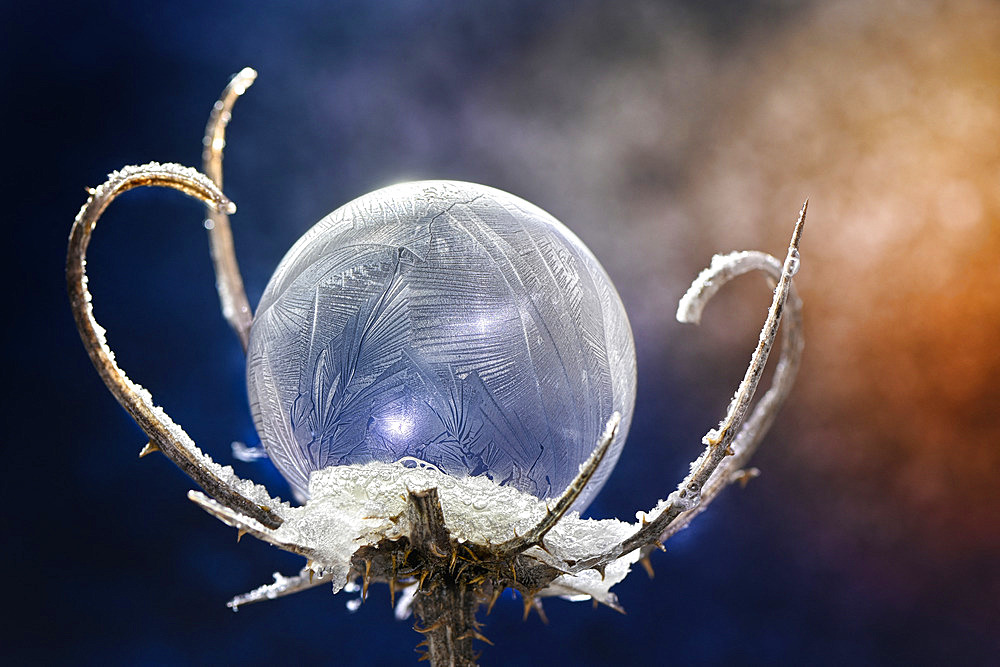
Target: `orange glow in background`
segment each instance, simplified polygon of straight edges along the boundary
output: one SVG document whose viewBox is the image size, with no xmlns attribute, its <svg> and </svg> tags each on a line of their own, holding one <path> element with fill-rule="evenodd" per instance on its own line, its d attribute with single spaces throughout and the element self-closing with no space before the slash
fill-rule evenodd
<svg viewBox="0 0 1000 667">
<path fill-rule="evenodd" d="M 806 304 L 808 348 L 796 395 L 781 423 L 782 437 L 795 440 L 784 452 L 805 486 L 828 486 L 830 504 L 814 503 L 800 509 L 800 520 L 825 523 L 833 540 L 869 543 L 875 553 L 924 560 L 928 572 L 999 552 L 1000 540 L 1000 302 L 1000 5 L 984 2 L 951 3 L 833 3 L 818 8 L 740 73 L 740 85 L 720 85 L 728 92 L 720 137 L 690 167 L 695 179 L 687 205 L 695 218 L 729 222 L 707 234 L 715 245 L 752 246 L 762 233 L 779 246 L 800 192 L 813 195 L 800 287 Z M 995 567 L 986 582 L 998 585 Z M 789 211 L 775 222 L 776 211 Z"/>
<path fill-rule="evenodd" d="M 1000 220 L 1000 4 L 985 1 L 872 3 L 848 0 L 805 5 L 781 22 L 764 22 L 730 45 L 712 44 L 688 15 L 648 6 L 638 22 L 609 16 L 592 24 L 565 26 L 566 40 L 552 40 L 530 59 L 547 64 L 521 85 L 527 93 L 515 102 L 489 98 L 486 141 L 513 134 L 522 140 L 497 144 L 544 176 L 521 189 L 537 202 L 561 193 L 556 215 L 573 222 L 609 268 L 626 302 L 639 345 L 640 403 L 629 448 L 656 434 L 659 416 L 677 407 L 642 392 L 651 367 L 671 368 L 688 391 L 720 406 L 734 386 L 767 298 L 758 285 L 738 286 L 709 307 L 701 331 L 692 335 L 672 322 L 676 298 L 712 253 L 753 247 L 781 255 L 802 198 L 812 197 L 797 282 L 806 306 L 806 351 L 796 390 L 757 459 L 772 519 L 811 573 L 821 597 L 833 605 L 873 609 L 860 626 L 892 625 L 886 609 L 920 609 L 940 623 L 983 627 L 982 618 L 1000 619 Z M 580 78 L 565 81 L 565 43 L 586 34 L 587 26 L 619 37 L 627 55 L 595 60 Z M 546 125 L 525 109 L 547 105 L 553 108 Z M 655 33 L 668 25 L 669 39 Z"/>
<path fill-rule="evenodd" d="M 1000 5 L 996 1 L 576 0 L 495 3 L 343 2 L 290 3 L 114 3 L 102 14 L 82 5 L 19 5 L 3 24 L 10 160 L 9 252 L 12 351 L 9 372 L 5 548 L 19 615 L 0 644 L 25 663 L 161 664 L 326 662 L 397 664 L 416 641 L 409 624 L 394 622 L 385 589 L 353 616 L 324 590 L 230 613 L 224 600 L 302 562 L 244 539 L 235 551 L 232 534 L 183 500 L 191 482 L 166 462 L 134 457 L 146 440 L 100 385 L 74 331 L 63 284 L 66 236 L 85 193 L 112 169 L 153 160 L 198 164 L 205 118 L 227 75 L 251 64 L 262 76 L 237 106 L 227 137 L 225 190 L 240 207 L 233 221 L 237 251 L 252 305 L 285 251 L 314 222 L 353 197 L 403 179 L 447 178 L 484 183 L 517 194 L 557 216 L 594 251 L 621 293 L 636 337 L 639 394 L 631 432 L 616 469 L 588 512 L 630 520 L 672 490 L 733 395 L 764 317 L 770 291 L 759 278 L 741 278 L 719 292 L 697 329 L 674 322 L 677 300 L 714 253 L 755 248 L 783 256 L 800 205 L 811 198 L 796 284 L 804 301 L 806 350 L 795 390 L 752 463 L 763 473 L 744 490 L 732 487 L 653 559 L 655 581 L 635 572 L 616 589 L 628 616 L 563 602 L 546 604 L 550 627 L 521 623 L 521 605 L 505 598 L 488 620 L 486 664 L 997 664 L 1000 648 Z M 116 202 L 102 220 L 87 260 L 97 313 L 124 368 L 217 460 L 229 463 L 231 440 L 257 443 L 246 401 L 243 353 L 219 313 L 198 206 L 173 193 L 141 189 Z M 287 486 L 269 463 L 234 463 L 237 471 L 287 498 Z"/>
</svg>

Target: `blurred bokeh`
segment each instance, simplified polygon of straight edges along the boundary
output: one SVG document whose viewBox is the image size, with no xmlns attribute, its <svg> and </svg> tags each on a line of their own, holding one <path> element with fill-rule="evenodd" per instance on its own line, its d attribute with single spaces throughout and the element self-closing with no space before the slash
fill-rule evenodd
<svg viewBox="0 0 1000 667">
<path fill-rule="evenodd" d="M 484 665 L 721 664 L 997 664 L 1000 655 L 1000 4 L 988 0 L 772 2 L 317 2 L 4 4 L 0 28 L 7 286 L 3 546 L 8 604 L 2 651 L 18 664 L 410 664 L 418 635 L 391 616 L 386 589 L 353 614 L 324 588 L 231 613 L 224 601 L 301 565 L 298 559 L 236 535 L 184 499 L 191 482 L 161 458 L 135 458 L 145 439 L 99 383 L 74 330 L 63 286 L 64 243 L 85 191 L 119 166 L 154 160 L 198 165 L 207 112 L 230 74 L 252 64 L 261 78 L 235 108 L 226 156 L 226 191 L 238 204 L 236 243 L 252 304 L 283 254 L 314 221 L 355 196 L 405 178 L 455 178 L 496 186 L 537 203 L 573 229 L 600 258 L 623 296 L 637 340 L 639 395 L 631 436 L 612 477 L 589 513 L 630 519 L 674 488 L 740 379 L 769 297 L 764 281 L 747 277 L 721 293 L 698 330 L 673 322 L 676 300 L 714 252 L 751 248 L 782 254 L 802 199 L 811 198 L 798 285 L 805 303 L 807 348 L 797 388 L 755 461 L 763 474 L 745 489 L 733 488 L 653 559 L 655 580 L 638 571 L 616 589 L 628 615 L 557 600 L 545 604 L 551 624 L 520 620 L 520 601 L 505 598 L 487 620 Z M 199 206 L 175 193 L 142 189 L 115 202 L 102 221 L 89 258 L 97 313 L 124 368 L 216 459 L 228 463 L 231 440 L 257 444 L 245 397 L 242 353 L 218 312 Z M 285 483 L 265 461 L 235 467 L 287 498 Z"/>
</svg>

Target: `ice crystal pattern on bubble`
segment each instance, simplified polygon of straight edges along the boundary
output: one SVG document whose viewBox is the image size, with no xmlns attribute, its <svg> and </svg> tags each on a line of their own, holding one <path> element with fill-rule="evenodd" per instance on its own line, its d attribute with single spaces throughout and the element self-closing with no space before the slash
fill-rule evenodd
<svg viewBox="0 0 1000 667">
<path fill-rule="evenodd" d="M 483 475 L 541 498 L 556 496 L 573 480 L 601 433 L 610 413 L 623 415 L 618 437 L 575 507 L 584 508 L 598 491 L 618 458 L 630 423 L 635 391 L 634 344 L 624 308 L 606 273 L 583 243 L 552 216 L 522 199 L 486 186 L 450 181 L 427 181 L 390 186 L 354 200 L 321 220 L 289 251 L 266 288 L 252 326 L 248 356 L 248 388 L 255 422 L 269 455 L 301 499 L 306 499 L 310 473 L 330 466 L 416 457 L 452 475 Z"/>
</svg>

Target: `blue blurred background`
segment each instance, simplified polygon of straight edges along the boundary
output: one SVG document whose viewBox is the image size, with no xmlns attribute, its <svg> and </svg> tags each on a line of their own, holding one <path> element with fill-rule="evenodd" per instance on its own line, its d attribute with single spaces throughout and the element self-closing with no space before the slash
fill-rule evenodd
<svg viewBox="0 0 1000 667">
<path fill-rule="evenodd" d="M 781 254 L 802 199 L 812 197 L 799 283 L 807 308 L 807 353 L 797 389 L 755 462 L 764 473 L 744 490 L 732 488 L 653 560 L 655 580 L 638 571 L 616 589 L 627 615 L 581 603 L 547 601 L 548 627 L 507 597 L 487 620 L 483 665 L 724 664 L 996 664 L 1000 659 L 1000 425 L 1000 270 L 1000 5 L 986 0 L 890 2 L 691 1 L 625 2 L 338 2 L 4 3 L 0 27 L 7 287 L 3 545 L 8 613 L 0 634 L 10 664 L 410 664 L 418 635 L 393 617 L 383 586 L 354 614 L 324 588 L 231 613 L 224 601 L 301 566 L 300 559 L 236 535 L 184 499 L 192 484 L 162 457 L 136 458 L 145 438 L 102 387 L 74 331 L 63 284 L 65 237 L 86 193 L 112 169 L 157 159 L 198 166 L 207 112 L 231 74 L 250 64 L 261 77 L 235 108 L 226 155 L 226 192 L 239 206 L 233 228 L 251 304 L 292 242 L 323 215 L 356 196 L 401 179 L 448 178 L 481 182 L 518 194 L 556 215 L 591 247 L 620 289 L 638 342 L 639 394 L 631 435 L 614 475 L 588 512 L 630 520 L 673 488 L 699 450 L 700 436 L 719 419 L 743 369 L 769 298 L 763 281 L 746 278 L 717 297 L 699 330 L 673 323 L 676 300 L 713 252 L 754 248 Z M 217 461 L 229 462 L 231 440 L 257 444 L 245 397 L 242 351 L 218 311 L 200 206 L 175 192 L 139 189 L 113 204 L 96 232 L 89 263 L 97 314 L 122 365 Z M 237 472 L 288 498 L 288 489 L 269 463 L 234 463 Z"/>
</svg>

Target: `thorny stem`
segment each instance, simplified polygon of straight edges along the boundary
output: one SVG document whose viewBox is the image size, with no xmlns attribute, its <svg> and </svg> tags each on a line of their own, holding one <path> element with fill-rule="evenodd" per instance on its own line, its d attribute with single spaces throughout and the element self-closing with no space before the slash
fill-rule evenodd
<svg viewBox="0 0 1000 667">
<path fill-rule="evenodd" d="M 801 358 L 803 347 L 801 301 L 795 290 L 790 289 L 782 322 L 783 331 L 781 353 L 775 369 L 770 388 L 759 400 L 757 405 L 730 444 L 731 455 L 727 457 L 702 488 L 701 503 L 677 517 L 660 536 L 660 541 L 664 541 L 689 524 L 692 519 L 703 511 L 719 492 L 735 479 L 741 479 L 741 470 L 749 460 L 770 428 L 780 407 L 790 393 Z M 761 270 L 778 280 L 782 271 L 782 264 L 772 256 L 757 252 L 731 254 L 726 259 L 738 257 L 742 266 L 730 276 L 714 278 L 716 282 L 723 283 L 741 273 L 752 270 Z M 678 320 L 689 321 L 681 318 L 679 309 Z"/>
<path fill-rule="evenodd" d="M 117 364 L 104 336 L 104 330 L 93 317 L 92 297 L 87 287 L 86 252 L 96 223 L 109 204 L 121 193 L 140 186 L 156 186 L 172 188 L 194 197 L 219 210 L 233 212 L 236 208 L 207 177 L 192 169 L 173 164 L 150 163 L 139 167 L 128 167 L 110 174 L 106 182 L 94 190 L 75 220 L 70 235 L 66 265 L 67 285 L 73 314 L 84 345 L 98 373 L 110 391 L 151 439 L 144 452 L 160 450 L 201 486 L 205 491 L 225 505 L 255 519 L 265 526 L 275 528 L 283 521 L 268 508 L 264 508 L 249 500 L 208 468 L 208 459 L 167 415 L 153 404 L 150 394 L 131 381 Z"/>
<path fill-rule="evenodd" d="M 233 238 L 227 212 L 208 204 L 206 226 L 209 232 L 210 249 L 216 275 L 216 285 L 224 317 L 239 337 L 245 353 L 248 347 L 252 315 L 235 254 Z M 203 170 L 221 190 L 223 181 L 222 162 L 226 128 L 231 118 L 231 110 L 235 102 L 255 80 L 257 72 L 248 66 L 234 76 L 214 105 L 207 124 L 203 141 Z"/>
<path fill-rule="evenodd" d="M 796 371 L 802 347 L 801 334 L 800 303 L 796 295 L 791 301 L 793 311 L 792 326 L 786 329 L 782 360 L 775 375 L 773 388 L 762 400 L 749 420 L 744 421 L 778 331 L 784 309 L 792 289 L 792 278 L 799 266 L 799 245 L 807 211 L 808 199 L 800 211 L 774 293 L 773 299 L 746 372 L 718 429 L 711 429 L 703 439 L 706 449 L 692 465 L 691 472 L 668 498 L 669 502 L 651 522 L 647 522 L 635 533 L 608 553 L 576 563 L 574 571 L 592 568 L 601 569 L 612 561 L 639 548 L 648 551 L 688 522 L 696 514 L 730 481 L 731 466 L 722 466 L 723 460 L 732 455 L 735 461 L 742 464 L 759 442 L 789 390 Z M 687 307 L 683 298 L 678 313 L 678 319 L 696 321 L 701 307 L 721 285 L 714 285 L 715 281 L 723 283 L 732 277 L 752 268 L 767 270 L 774 268 L 769 261 L 751 261 L 741 270 L 729 270 L 733 268 L 724 261 L 705 271 L 695 282 L 685 299 L 690 298 L 697 302 Z M 700 293 L 691 297 L 692 290 Z"/>
<path fill-rule="evenodd" d="M 647 538 L 653 536 L 659 541 L 675 520 L 683 513 L 697 508 L 702 502 L 701 495 L 707 483 L 725 457 L 733 454 L 731 446 L 740 430 L 761 377 L 778 329 L 791 284 L 792 276 L 798 271 L 799 257 L 798 246 L 805 220 L 808 200 L 800 211 L 768 314 L 744 377 L 718 429 L 711 429 L 703 439 L 707 449 L 693 467 L 692 471 L 678 487 L 677 498 L 658 516 L 634 536 L 622 544 L 623 553 L 627 553 L 635 548 L 646 545 Z"/>
<path fill-rule="evenodd" d="M 414 628 L 425 636 L 420 646 L 427 649 L 422 659 L 429 659 L 432 666 L 466 667 L 476 665 L 477 656 L 473 649 L 473 639 L 481 638 L 475 616 L 483 600 L 475 588 L 470 589 L 466 582 L 455 576 L 446 568 L 438 568 L 414 596 L 412 607 L 419 624 Z M 408 511 L 411 518 L 411 541 L 414 548 L 428 552 L 433 558 L 445 555 L 452 549 L 450 533 L 444 523 L 443 514 L 436 488 L 409 493 Z"/>
</svg>

